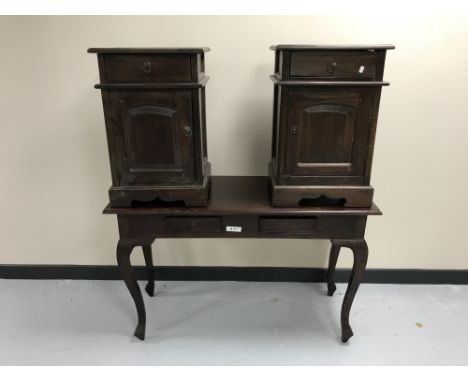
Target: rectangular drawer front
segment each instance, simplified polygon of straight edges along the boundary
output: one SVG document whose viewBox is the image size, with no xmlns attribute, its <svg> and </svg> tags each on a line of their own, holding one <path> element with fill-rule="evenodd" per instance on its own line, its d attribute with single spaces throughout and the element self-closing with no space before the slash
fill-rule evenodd
<svg viewBox="0 0 468 382">
<path fill-rule="evenodd" d="M 170 232 L 220 232 L 222 227 L 221 221 L 221 217 L 166 217 L 165 220 L 166 230 Z"/>
<path fill-rule="evenodd" d="M 259 221 L 259 228 L 261 232 L 315 232 L 316 229 L 317 219 L 316 217 L 293 217 L 289 218 L 279 217 L 261 217 Z"/>
<path fill-rule="evenodd" d="M 191 82 L 191 78 L 190 55 L 185 54 L 150 55 L 130 54 L 132 55 L 109 54 L 105 56 L 105 76 L 108 83 L 163 82 Z"/>
<path fill-rule="evenodd" d="M 376 75 L 377 53 L 365 51 L 361 52 L 341 52 L 319 51 L 299 51 L 295 52 L 291 52 L 290 73 L 290 77 L 302 77 L 342 79 L 363 80 L 374 79 Z"/>
</svg>

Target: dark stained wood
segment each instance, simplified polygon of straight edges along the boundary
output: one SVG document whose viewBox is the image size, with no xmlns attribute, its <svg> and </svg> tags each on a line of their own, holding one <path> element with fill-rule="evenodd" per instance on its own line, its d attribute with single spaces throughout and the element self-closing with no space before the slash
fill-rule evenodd
<svg viewBox="0 0 468 382">
<path fill-rule="evenodd" d="M 109 109 L 110 117 L 114 121 L 115 135 L 120 138 L 115 145 L 117 163 L 120 173 L 120 186 L 129 186 L 137 184 L 153 185 L 176 184 L 190 184 L 194 182 L 194 167 L 193 162 L 194 154 L 193 133 L 186 135 L 183 129 L 187 126 L 192 126 L 192 94 L 188 91 L 168 91 L 166 92 L 110 92 L 110 105 L 118 105 Z"/>
<path fill-rule="evenodd" d="M 155 185 L 144 185 L 118 186 L 116 187 L 112 186 L 109 190 L 109 196 L 111 201 L 111 205 L 125 207 L 135 207 L 151 203 L 161 204 L 171 206 L 173 202 L 184 205 L 188 207 L 199 206 L 205 206 L 208 202 L 210 178 L 211 173 L 210 164 L 205 162 L 204 164 L 203 183 L 199 185 L 197 184 L 187 184 Z"/>
<path fill-rule="evenodd" d="M 106 207 L 104 213 L 117 215 L 119 227 L 120 239 L 117 252 L 119 268 L 136 305 L 138 316 L 138 324 L 134 335 L 144 340 L 146 317 L 144 304 L 139 287 L 132 272 L 129 256 L 134 246 L 143 246 L 148 273 L 147 292 L 152 296 L 154 281 L 153 276 L 147 267 L 152 267 L 149 245 L 157 238 L 309 238 L 332 239 L 332 247 L 328 277 L 328 290 L 331 295 L 334 290 L 334 272 L 339 249 L 343 246 L 351 248 L 354 254 L 354 263 L 352 273 L 342 308 L 341 320 L 342 324 L 342 339 L 345 343 L 352 335 L 349 319 L 350 309 L 365 268 L 367 257 L 367 246 L 364 239 L 367 216 L 382 214 L 374 204 L 371 208 L 316 207 L 284 208 L 274 208 L 269 203 L 268 177 L 228 176 L 212 176 L 211 198 L 207 207 L 146 207 L 120 208 Z"/>
<path fill-rule="evenodd" d="M 97 84 L 94 86 L 96 89 L 107 90 L 120 90 L 124 91 L 129 90 L 138 90 L 142 91 L 159 90 L 182 89 L 194 89 L 203 88 L 208 81 L 209 77 L 205 75 L 199 82 L 189 83 L 182 83 L 178 82 L 170 83 L 132 83 L 110 84 Z"/>
<path fill-rule="evenodd" d="M 291 55 L 290 70 L 289 77 L 333 79 L 363 79 L 370 80 L 375 79 L 378 57 L 374 52 L 364 51 L 330 51 L 292 51 Z"/>
<path fill-rule="evenodd" d="M 211 48 L 207 47 L 197 48 L 184 47 L 176 48 L 172 47 L 150 48 L 139 48 L 129 47 L 125 48 L 123 47 L 121 48 L 90 48 L 86 51 L 89 53 L 96 53 L 119 54 L 162 54 L 160 53 L 169 54 L 179 54 L 184 53 L 193 54 L 209 52 Z"/>
<path fill-rule="evenodd" d="M 106 55 L 106 78 L 108 82 L 189 82 L 192 80 L 191 67 L 191 56 L 187 54 L 157 55 L 153 54 L 124 54 L 120 55 L 116 54 Z"/>
<path fill-rule="evenodd" d="M 134 301 L 137 309 L 138 318 L 138 322 L 134 335 L 143 341 L 145 337 L 146 319 L 146 313 L 143 298 L 134 273 L 131 268 L 130 257 L 131 254 L 135 245 L 131 240 L 124 240 L 120 239 L 117 248 L 117 261 L 119 270 Z"/>
<path fill-rule="evenodd" d="M 101 83 L 94 87 L 101 89 L 108 143 L 113 184 L 108 193 L 113 206 L 130 207 L 136 204 L 158 200 L 165 202 L 180 201 L 188 206 L 203 206 L 207 203 L 209 188 L 210 165 L 207 158 L 206 137 L 205 98 L 204 87 L 208 79 L 205 75 L 204 52 L 209 51 L 204 48 L 169 48 L 111 49 L 90 48 L 89 53 L 97 53 Z"/>
<path fill-rule="evenodd" d="M 271 169 L 270 176 L 271 200 L 272 206 L 281 206 L 281 208 L 292 208 L 309 204 L 320 206 L 320 204 L 314 204 L 315 200 L 319 201 L 322 200 L 328 205 L 335 203 L 337 205 L 341 207 L 358 208 L 356 207 L 366 208 L 372 200 L 374 190 L 371 186 L 361 185 L 363 178 L 357 178 L 355 182 L 352 177 L 341 176 L 342 184 L 336 184 L 338 176 L 323 176 L 327 180 L 323 181 L 318 177 L 309 177 L 309 183 L 315 183 L 316 178 L 319 185 L 300 184 L 300 177 L 284 177 L 286 184 L 279 184 Z"/>
<path fill-rule="evenodd" d="M 349 323 L 349 316 L 353 301 L 363 276 L 366 267 L 368 256 L 368 247 L 365 240 L 361 239 L 362 240 L 332 240 L 332 246 L 335 246 L 334 250 L 337 251 L 335 256 L 338 257 L 339 251 L 341 247 L 346 247 L 352 249 L 354 260 L 350 279 L 346 291 L 342 306 L 341 313 L 342 342 L 346 342 L 353 336 L 353 332 Z"/>
<path fill-rule="evenodd" d="M 369 134 L 368 127 L 374 93 L 373 89 L 360 88 L 342 89 L 318 89 L 313 92 L 296 88 L 288 90 L 288 113 L 287 126 L 281 126 L 289 130 L 285 132 L 286 140 L 285 146 L 286 154 L 284 176 L 279 178 L 280 182 L 286 184 L 310 184 L 316 179 L 312 180 L 308 177 L 329 176 L 364 176 L 365 165 Z"/>
<path fill-rule="evenodd" d="M 335 271 L 338 258 L 340 250 L 340 246 L 332 242 L 331 249 L 330 247 L 329 261 L 327 275 L 327 292 L 328 296 L 332 296 L 336 290 L 335 277 Z"/>
<path fill-rule="evenodd" d="M 348 208 L 329 206 L 290 208 L 276 208 L 271 205 L 269 191 L 269 178 L 265 176 L 211 176 L 210 198 L 206 207 L 184 207 L 169 205 L 147 206 L 136 208 L 127 208 L 113 207 L 109 204 L 104 210 L 103 214 L 134 215 L 171 216 L 209 216 L 224 215 L 235 216 L 256 215 L 297 216 L 305 215 L 324 216 L 358 216 L 379 215 L 383 214 L 374 203 L 370 208 Z"/>
<path fill-rule="evenodd" d="M 307 79 L 303 80 L 294 79 L 288 80 L 284 80 L 280 79 L 277 75 L 271 75 L 270 77 L 274 84 L 281 85 L 293 86 L 298 87 L 374 87 L 389 86 L 390 84 L 389 82 L 381 81 L 343 81 L 337 80 L 333 81 L 315 80 L 311 80 Z"/>
<path fill-rule="evenodd" d="M 271 77 L 274 83 L 274 107 L 272 141 L 272 157 L 269 168 L 271 183 L 272 204 L 277 207 L 292 207 L 310 203 L 334 203 L 347 207 L 368 207 L 372 205 L 373 189 L 370 185 L 370 176 L 381 87 L 389 84 L 382 81 L 386 50 L 393 46 L 353 46 L 349 47 L 335 46 L 294 46 L 282 45 L 275 47 L 275 74 Z"/>
<path fill-rule="evenodd" d="M 310 45 L 280 44 L 278 45 L 272 45 L 269 49 L 276 51 L 281 51 L 285 50 L 290 51 L 313 50 L 388 50 L 395 49 L 395 46 L 390 44 L 364 45 L 328 45 L 324 44 L 316 45 Z"/>
<path fill-rule="evenodd" d="M 154 269 L 151 244 L 146 244 L 148 245 L 142 245 L 142 249 L 144 256 L 147 274 L 147 278 L 148 282 L 145 288 L 145 289 L 149 296 L 153 297 L 154 295 L 154 289 L 155 285 L 154 278 Z"/>
</svg>

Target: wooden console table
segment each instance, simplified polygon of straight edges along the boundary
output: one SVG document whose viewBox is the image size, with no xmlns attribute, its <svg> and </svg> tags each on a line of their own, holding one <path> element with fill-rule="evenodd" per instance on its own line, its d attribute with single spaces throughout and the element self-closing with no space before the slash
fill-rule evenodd
<svg viewBox="0 0 468 382">
<path fill-rule="evenodd" d="M 160 207 L 138 206 L 127 208 L 105 207 L 104 214 L 117 214 L 120 237 L 117 247 L 117 260 L 119 269 L 135 303 L 138 315 L 138 323 L 134 335 L 143 341 L 145 336 L 146 320 L 144 301 L 130 262 L 130 256 L 134 247 L 142 246 L 148 274 L 148 283 L 145 289 L 150 296 L 154 296 L 154 278 L 151 245 L 156 238 L 291 238 L 330 239 L 332 244 L 330 253 L 328 273 L 328 295 L 332 296 L 336 289 L 334 278 L 334 272 L 339 253 L 341 247 L 348 247 L 353 251 L 354 259 L 353 267 L 341 310 L 342 341 L 346 342 L 353 334 L 349 321 L 350 310 L 366 266 L 368 255 L 368 250 L 364 235 L 368 215 L 381 215 L 380 210 L 374 205 L 370 208 L 321 207 L 277 208 L 271 206 L 269 191 L 269 178 L 260 176 L 212 176 L 211 181 L 211 194 L 207 207 L 183 207 L 174 205 Z"/>
</svg>

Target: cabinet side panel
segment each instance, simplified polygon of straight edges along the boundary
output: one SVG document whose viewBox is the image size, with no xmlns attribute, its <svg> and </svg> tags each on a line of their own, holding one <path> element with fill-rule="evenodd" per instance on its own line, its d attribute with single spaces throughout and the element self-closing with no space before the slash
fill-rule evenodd
<svg viewBox="0 0 468 382">
<path fill-rule="evenodd" d="M 368 142 L 365 170 L 364 181 L 365 179 L 365 184 L 370 184 L 371 170 L 372 169 L 373 155 L 375 144 L 376 131 L 377 125 L 380 102 L 381 94 L 381 88 L 376 88 L 373 93 L 373 97 L 370 118 L 370 126 Z"/>
<path fill-rule="evenodd" d="M 107 91 L 101 91 L 102 102 L 103 106 L 108 149 L 110 163 L 112 182 L 112 186 L 119 186 L 120 184 L 119 166 L 118 165 L 117 154 L 116 141 L 117 127 L 114 121 L 111 116 L 110 110 L 112 109 L 112 99 Z"/>
<path fill-rule="evenodd" d="M 192 100 L 192 128 L 194 143 L 194 155 L 195 177 L 195 183 L 199 184 L 203 183 L 204 176 L 203 169 L 203 157 L 204 150 L 203 148 L 204 144 L 203 123 L 202 98 L 202 93 L 201 89 L 196 89 L 191 92 Z"/>
<path fill-rule="evenodd" d="M 207 139 L 206 118 L 206 100 L 205 87 L 202 87 L 201 90 L 202 97 L 201 100 L 201 104 L 202 122 L 203 142 L 203 155 L 205 163 L 208 159 L 207 150 Z"/>
<path fill-rule="evenodd" d="M 277 145 L 278 149 L 277 162 L 277 180 L 280 185 L 284 182 L 285 163 L 287 158 L 288 153 L 286 151 L 286 143 L 287 127 L 288 105 L 289 89 L 286 87 L 278 86 L 278 91 L 277 122 Z"/>
</svg>

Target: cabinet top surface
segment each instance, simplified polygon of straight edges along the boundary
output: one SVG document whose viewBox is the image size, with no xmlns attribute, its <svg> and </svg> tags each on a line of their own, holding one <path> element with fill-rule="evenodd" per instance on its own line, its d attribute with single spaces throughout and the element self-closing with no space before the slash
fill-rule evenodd
<svg viewBox="0 0 468 382">
<path fill-rule="evenodd" d="M 273 45 L 269 48 L 272 50 L 333 50 L 382 50 L 395 49 L 395 46 L 390 44 L 374 45 L 308 45 L 280 44 L 278 45 Z"/>
<path fill-rule="evenodd" d="M 381 215 L 381 212 L 375 204 L 368 208 L 321 207 L 280 208 L 271 206 L 269 191 L 269 178 L 265 176 L 212 176 L 209 202 L 207 207 L 148 207 L 118 208 L 107 206 L 102 213 L 109 214 L 134 215 L 178 215 L 182 216 L 205 215 L 261 215 L 329 215 L 352 216 Z"/>
<path fill-rule="evenodd" d="M 140 48 L 90 48 L 86 51 L 89 53 L 95 53 L 118 54 L 185 54 L 194 54 L 207 52 L 211 51 L 209 47 L 182 47 L 176 48 L 176 47 Z"/>
</svg>

